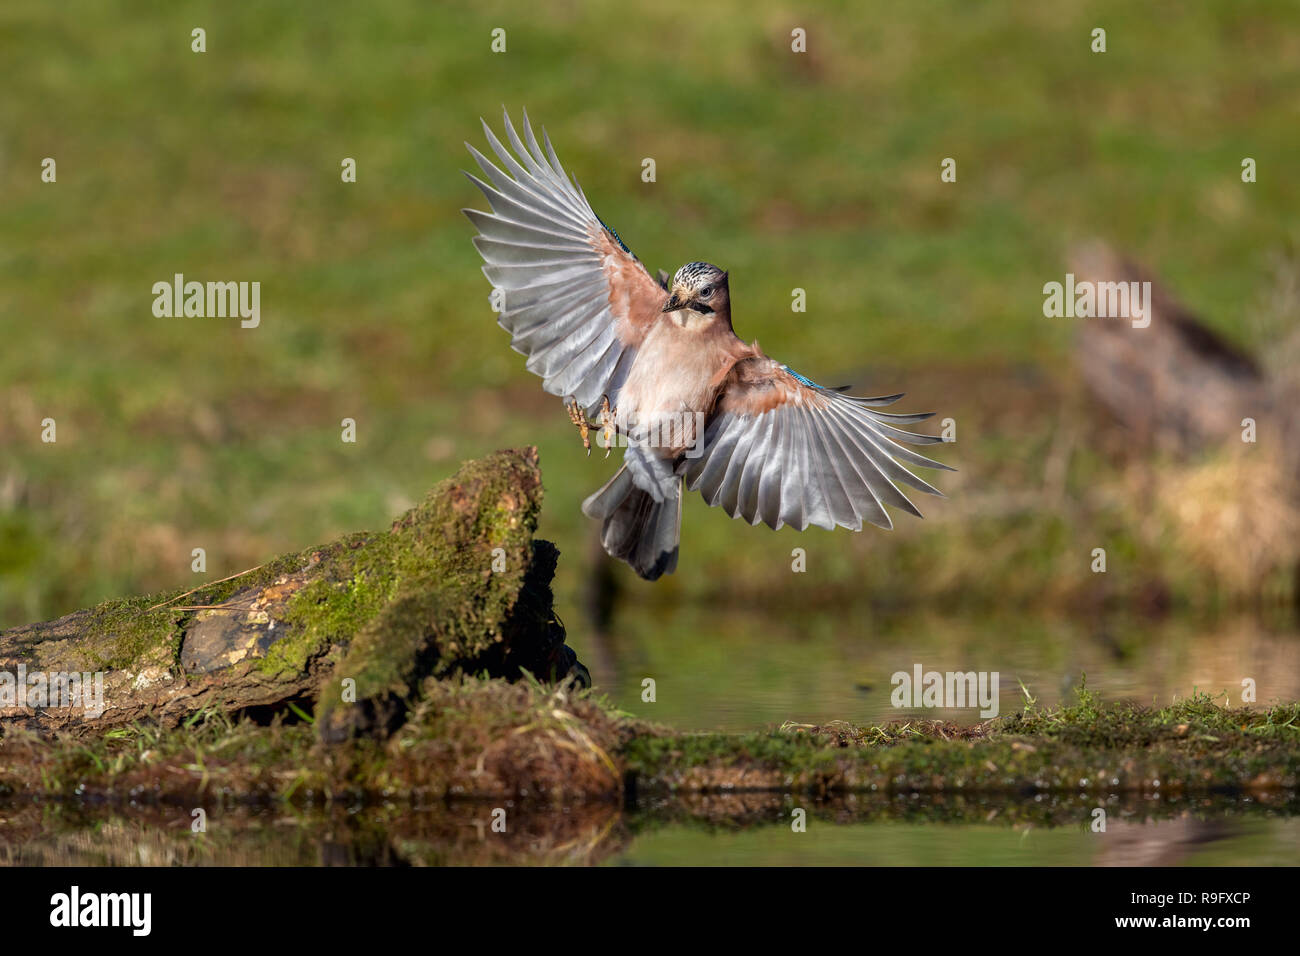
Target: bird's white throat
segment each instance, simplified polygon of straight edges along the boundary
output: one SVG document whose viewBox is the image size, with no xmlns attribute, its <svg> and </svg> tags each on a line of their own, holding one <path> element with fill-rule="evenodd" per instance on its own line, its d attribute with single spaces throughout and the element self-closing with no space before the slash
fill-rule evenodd
<svg viewBox="0 0 1300 956">
<path fill-rule="evenodd" d="M 682 329 L 689 332 L 698 332 L 711 324 L 716 315 L 711 314 L 702 314 L 690 308 L 685 308 L 668 313 L 671 320 Z"/>
</svg>

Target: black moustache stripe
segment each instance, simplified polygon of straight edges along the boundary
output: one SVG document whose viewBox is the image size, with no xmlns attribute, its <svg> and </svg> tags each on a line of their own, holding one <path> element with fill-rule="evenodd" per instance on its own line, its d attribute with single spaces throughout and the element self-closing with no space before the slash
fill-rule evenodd
<svg viewBox="0 0 1300 956">
<path fill-rule="evenodd" d="M 697 302 L 690 303 L 690 308 L 702 314 L 711 314 L 715 311 L 705 304 Z"/>
</svg>

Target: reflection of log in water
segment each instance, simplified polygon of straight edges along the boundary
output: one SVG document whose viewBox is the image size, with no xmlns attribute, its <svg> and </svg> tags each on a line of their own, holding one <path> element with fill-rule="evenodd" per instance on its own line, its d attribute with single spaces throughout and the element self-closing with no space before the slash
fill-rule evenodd
<svg viewBox="0 0 1300 956">
<path fill-rule="evenodd" d="M 129 812 L 29 806 L 4 808 L 5 840 L 0 845 L 0 865 L 41 866 L 61 865 L 158 866 L 389 866 L 535 864 L 548 865 L 594 864 L 626 848 L 629 836 L 616 803 L 593 802 L 562 807 L 463 802 L 426 808 L 310 809 L 277 806 L 213 809 L 207 813 L 205 833 L 192 832 L 191 808 L 182 806 L 133 807 Z M 504 831 L 493 829 L 494 814 L 499 814 Z"/>
<path fill-rule="evenodd" d="M 587 562 L 589 569 L 584 578 L 581 599 L 589 641 L 584 650 L 588 666 L 597 685 L 613 687 L 618 685 L 618 648 L 612 627 L 616 609 L 621 594 L 615 561 L 608 556 L 601 543 L 598 529 L 594 526 L 589 536 L 588 557 Z"/>
<path fill-rule="evenodd" d="M 124 812 L 100 806 L 13 804 L 1 808 L 7 824 L 0 847 L 0 865 L 282 865 L 313 866 L 494 865 L 502 864 L 595 865 L 627 852 L 636 838 L 669 827 L 687 827 L 703 833 L 789 830 L 792 808 L 803 807 L 816 825 L 839 827 L 894 824 L 1015 829 L 1024 827 L 1086 829 L 1100 797 L 1072 794 L 1025 800 L 1011 794 L 957 795 L 845 795 L 821 801 L 767 793 L 693 795 L 623 810 L 614 802 L 589 801 L 557 806 L 527 802 L 456 801 L 424 807 L 298 808 L 274 805 L 209 809 L 206 833 L 192 833 L 192 807 L 179 805 L 141 805 Z M 1195 848 L 1238 835 L 1246 821 L 1300 813 L 1295 794 L 1274 796 L 1248 805 L 1230 796 L 1176 799 L 1129 796 L 1102 799 L 1110 818 L 1106 834 L 1098 834 L 1098 865 L 1164 865 L 1180 861 Z"/>
</svg>

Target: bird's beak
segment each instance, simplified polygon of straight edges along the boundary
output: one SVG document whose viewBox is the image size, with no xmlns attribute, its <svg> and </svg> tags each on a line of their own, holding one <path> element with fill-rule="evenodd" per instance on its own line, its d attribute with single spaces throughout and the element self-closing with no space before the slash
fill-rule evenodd
<svg viewBox="0 0 1300 956">
<path fill-rule="evenodd" d="M 662 310 L 663 313 L 676 311 L 682 308 L 683 304 L 676 293 L 672 293 Z"/>
</svg>

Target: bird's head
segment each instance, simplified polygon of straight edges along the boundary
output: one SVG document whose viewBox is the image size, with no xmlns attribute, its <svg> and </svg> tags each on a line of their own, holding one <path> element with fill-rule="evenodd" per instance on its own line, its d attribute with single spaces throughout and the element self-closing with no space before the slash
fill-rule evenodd
<svg viewBox="0 0 1300 956">
<path fill-rule="evenodd" d="M 729 317 L 729 298 L 728 273 L 707 262 L 695 261 L 682 266 L 674 275 L 669 285 L 670 296 L 662 311 L 666 313 L 685 309 L 689 309 L 706 316 L 716 313 Z"/>
</svg>

